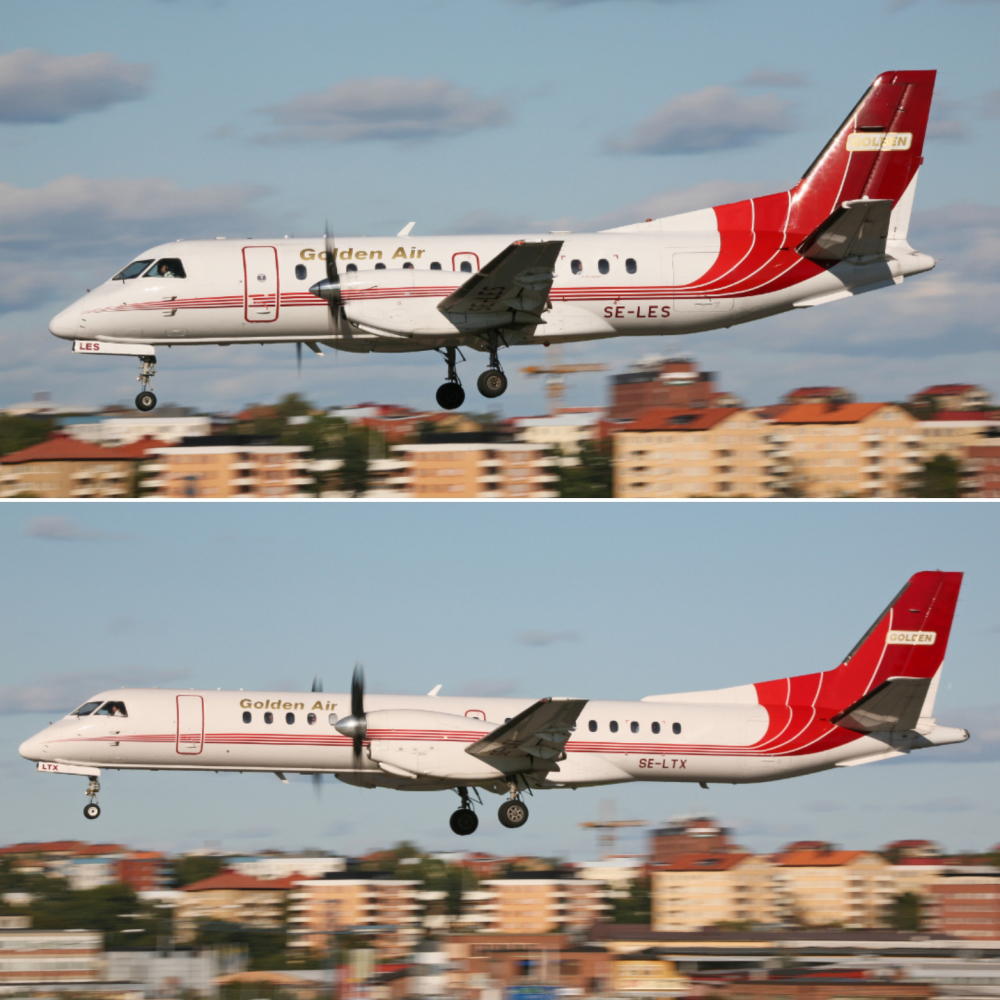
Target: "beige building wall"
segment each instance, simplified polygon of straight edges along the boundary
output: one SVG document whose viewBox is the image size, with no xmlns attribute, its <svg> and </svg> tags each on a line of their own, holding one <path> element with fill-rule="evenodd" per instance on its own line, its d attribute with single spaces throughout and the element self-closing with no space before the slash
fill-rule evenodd
<svg viewBox="0 0 1000 1000">
<path fill-rule="evenodd" d="M 232 888 L 182 891 L 175 905 L 174 920 L 176 939 L 179 943 L 187 943 L 195 938 L 198 921 L 221 921 L 263 928 L 280 928 L 284 922 L 285 889 L 265 890 Z"/>
<path fill-rule="evenodd" d="M 921 421 L 918 425 L 923 441 L 923 451 L 926 461 L 938 455 L 944 454 L 962 463 L 966 461 L 966 452 L 968 448 L 997 442 L 1000 438 L 992 438 L 988 436 L 990 432 L 996 433 L 1000 428 L 1000 420 L 974 419 L 974 414 L 968 413 L 969 419 L 963 420 Z"/>
<path fill-rule="evenodd" d="M 768 424 L 751 410 L 740 410 L 708 429 L 682 429 L 621 430 L 613 438 L 614 495 L 618 497 L 690 497 L 695 496 L 766 497 L 771 495 L 767 455 Z"/>
<path fill-rule="evenodd" d="M 303 496 L 314 479 L 308 475 L 307 446 L 250 446 L 244 445 L 230 446 L 216 445 L 152 449 L 152 459 L 141 466 L 143 488 L 152 496 L 213 498 Z"/>
<path fill-rule="evenodd" d="M 875 928 L 885 926 L 887 909 L 895 893 L 895 883 L 888 863 L 880 856 L 866 852 L 835 852 L 856 855 L 843 863 L 822 865 L 783 865 L 778 860 L 775 875 L 776 909 L 779 919 L 796 921 L 815 926 L 838 926 L 846 928 Z"/>
<path fill-rule="evenodd" d="M 839 408 L 845 417 L 841 420 L 820 404 L 796 406 L 787 416 L 804 411 L 803 422 L 791 422 L 784 415 L 773 422 L 769 436 L 771 446 L 770 455 L 775 480 L 807 496 L 816 497 L 856 496 L 861 497 L 900 496 L 906 491 L 909 476 L 922 470 L 923 440 L 917 420 L 899 406 L 887 403 L 872 409 L 872 404 L 846 404 Z M 860 419 L 851 419 L 851 414 L 866 410 L 871 411 Z M 806 419 L 808 411 L 814 411 L 819 418 L 813 422 Z"/>
<path fill-rule="evenodd" d="M 393 451 L 406 464 L 399 475 L 387 481 L 387 485 L 395 486 L 402 494 L 418 498 L 452 498 L 553 497 L 558 478 L 554 468 L 554 457 L 550 446 L 524 443 L 444 443 L 440 444 L 412 444 L 393 446 Z"/>
<path fill-rule="evenodd" d="M 585 928 L 600 920 L 611 904 L 606 899 L 607 889 L 603 883 L 578 879 L 525 879 L 512 878 L 483 881 L 478 892 L 469 894 L 473 909 L 466 922 L 480 926 L 484 932 L 531 933 L 549 933 L 570 928 Z"/>
<path fill-rule="evenodd" d="M 69 498 L 126 497 L 130 495 L 133 474 L 138 462 L 125 460 L 52 460 L 0 465 L 0 497 L 13 497 L 23 493 L 45 498 Z"/>
</svg>

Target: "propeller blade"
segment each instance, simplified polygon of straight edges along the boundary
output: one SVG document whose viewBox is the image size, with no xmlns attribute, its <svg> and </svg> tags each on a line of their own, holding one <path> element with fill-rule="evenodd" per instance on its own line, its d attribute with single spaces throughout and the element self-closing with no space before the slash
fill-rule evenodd
<svg viewBox="0 0 1000 1000">
<path fill-rule="evenodd" d="M 318 675 L 314 675 L 311 690 L 313 693 L 322 692 L 323 690 L 323 684 L 322 680 Z"/>
<path fill-rule="evenodd" d="M 299 376 L 301 376 L 302 350 L 302 346 L 301 342 L 296 342 L 297 367 Z"/>
<path fill-rule="evenodd" d="M 351 685 L 351 712 L 354 719 L 360 721 L 365 719 L 364 712 L 364 670 L 360 662 L 355 664 Z M 353 736 L 353 748 L 355 757 L 359 759 L 362 749 L 363 733 L 357 731 Z"/>
<path fill-rule="evenodd" d="M 323 775 L 320 773 L 312 773 L 312 780 L 313 786 L 317 799 L 319 799 L 321 792 L 323 781 Z"/>
</svg>

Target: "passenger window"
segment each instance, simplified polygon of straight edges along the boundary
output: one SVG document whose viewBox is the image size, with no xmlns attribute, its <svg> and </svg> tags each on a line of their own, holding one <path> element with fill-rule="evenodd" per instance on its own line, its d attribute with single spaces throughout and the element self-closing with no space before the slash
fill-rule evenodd
<svg viewBox="0 0 1000 1000">
<path fill-rule="evenodd" d="M 305 264 L 298 264 L 295 268 L 295 277 L 299 280 L 306 280 L 307 276 L 307 270 Z"/>
<path fill-rule="evenodd" d="M 375 270 L 378 271 L 384 271 L 385 269 L 385 264 L 383 264 L 380 260 L 375 266 Z"/>
<path fill-rule="evenodd" d="M 134 261 L 115 275 L 111 280 L 123 280 L 137 277 L 145 271 L 148 266 L 152 263 L 152 259 Z"/>
<path fill-rule="evenodd" d="M 252 721 L 252 714 L 248 711 L 244 711 L 242 715 L 242 721 L 246 724 L 250 724 Z"/>
<path fill-rule="evenodd" d="M 630 725 L 631 733 L 639 733 L 639 724 L 637 721 L 633 721 Z"/>
<path fill-rule="evenodd" d="M 101 703 L 100 701 L 91 701 L 82 705 L 77 709 L 69 714 L 72 716 L 87 716 L 93 713 L 94 711 Z"/>
<path fill-rule="evenodd" d="M 273 723 L 273 714 L 269 711 L 264 713 L 264 719 L 265 723 L 269 725 Z"/>
<path fill-rule="evenodd" d="M 336 714 L 331 713 L 328 717 L 329 725 L 334 726 L 338 720 L 338 718 Z"/>
<path fill-rule="evenodd" d="M 435 261 L 430 263 L 430 270 L 441 270 L 442 268 L 440 262 Z"/>
<path fill-rule="evenodd" d="M 403 268 L 406 269 L 413 269 L 414 267 L 413 263 L 408 261 L 403 264 Z"/>
<path fill-rule="evenodd" d="M 307 716 L 307 722 L 309 725 L 313 725 L 317 722 L 317 717 L 315 713 L 310 712 Z"/>
<path fill-rule="evenodd" d="M 588 727 L 590 732 L 596 732 L 598 727 L 596 720 L 589 720 Z"/>
<path fill-rule="evenodd" d="M 651 726 L 653 734 L 659 734 L 661 728 L 659 722 L 654 721 Z"/>
<path fill-rule="evenodd" d="M 286 721 L 286 724 L 290 725 L 294 724 L 295 720 L 295 716 L 293 712 L 288 712 L 285 717 Z"/>
<path fill-rule="evenodd" d="M 461 261 L 460 267 L 460 271 L 467 273 L 471 273 L 472 269 L 471 262 L 467 261 Z"/>
<path fill-rule="evenodd" d="M 346 268 L 346 272 L 355 272 L 358 270 L 357 265 L 353 263 L 349 263 Z"/>
<path fill-rule="evenodd" d="M 598 260 L 598 269 L 601 274 L 608 274 L 610 269 L 608 260 L 603 258 Z"/>
<path fill-rule="evenodd" d="M 102 715 L 120 717 L 127 717 L 127 712 L 123 702 L 113 701 L 108 701 L 95 714 Z"/>
<path fill-rule="evenodd" d="M 146 275 L 150 277 L 165 278 L 185 278 L 186 274 L 180 258 L 162 258 Z"/>
<path fill-rule="evenodd" d="M 682 730 L 681 723 L 675 722 L 672 726 L 672 730 L 675 735 L 679 735 Z"/>
<path fill-rule="evenodd" d="M 609 724 L 610 731 L 614 733 L 618 732 L 618 725 L 617 721 L 611 721 Z"/>
<path fill-rule="evenodd" d="M 635 259 L 631 258 L 627 258 L 625 263 L 627 273 L 632 274 L 636 273 L 637 267 Z"/>
<path fill-rule="evenodd" d="M 575 259 L 571 261 L 571 270 L 574 275 L 579 275 L 582 271 L 582 265 L 581 260 Z"/>
</svg>

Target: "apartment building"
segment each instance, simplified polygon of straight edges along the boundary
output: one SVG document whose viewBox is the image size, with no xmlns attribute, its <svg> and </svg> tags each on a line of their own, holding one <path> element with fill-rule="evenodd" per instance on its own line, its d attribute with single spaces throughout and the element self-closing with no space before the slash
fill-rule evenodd
<svg viewBox="0 0 1000 1000">
<path fill-rule="evenodd" d="M 199 921 L 220 921 L 260 928 L 277 929 L 284 925 L 284 907 L 286 896 L 293 884 L 293 879 L 275 879 L 263 880 L 226 870 L 214 876 L 181 887 L 174 911 L 175 940 L 179 943 L 187 943 L 195 938 Z"/>
<path fill-rule="evenodd" d="M 1000 940 L 1000 869 L 982 866 L 949 869 L 945 876 L 932 885 L 928 894 L 927 918 L 930 929 L 962 938 Z"/>
<path fill-rule="evenodd" d="M 681 855 L 653 872 L 651 876 L 651 926 L 654 931 L 675 932 L 695 931 L 722 924 L 751 923 L 773 923 L 776 918 L 776 898 L 774 886 L 774 867 L 767 857 L 744 853 L 731 852 L 722 854 L 700 853 Z"/>
<path fill-rule="evenodd" d="M 764 497 L 772 495 L 767 422 L 754 411 L 732 407 L 716 407 L 703 409 L 651 409 L 629 422 L 608 421 L 609 428 L 613 433 L 614 496 L 639 498 L 716 496 L 727 497 Z"/>
<path fill-rule="evenodd" d="M 97 416 L 74 422 L 63 422 L 62 431 L 77 440 L 107 447 L 126 445 L 141 440 L 145 437 L 157 439 L 161 444 L 168 445 L 179 444 L 184 437 L 205 436 L 212 434 L 212 418 L 206 415 L 198 416 L 189 415 L 186 411 L 181 415 L 171 415 L 158 411 L 155 415 L 151 413 L 140 416 Z"/>
<path fill-rule="evenodd" d="M 950 410 L 938 412 L 928 419 L 920 421 L 918 427 L 923 440 L 923 451 L 925 459 L 930 459 L 942 453 L 965 465 L 969 457 L 969 449 L 976 447 L 1000 445 L 1000 418 L 994 413 L 970 411 Z"/>
<path fill-rule="evenodd" d="M 518 440 L 526 443 L 550 447 L 564 456 L 577 455 L 583 443 L 594 442 L 597 438 L 601 421 L 605 415 L 603 409 L 582 409 L 561 410 L 549 416 L 521 417 L 512 418 L 509 422 Z"/>
<path fill-rule="evenodd" d="M 223 436 L 203 438 L 189 438 L 179 445 L 149 449 L 150 460 L 143 464 L 141 487 L 149 496 L 179 498 L 210 498 L 293 497 L 309 495 L 307 489 L 315 481 L 309 473 L 309 446 L 264 444 Z"/>
<path fill-rule="evenodd" d="M 463 900 L 469 906 L 461 921 L 489 933 L 512 932 L 520 934 L 538 934 L 586 929 L 612 907 L 607 898 L 608 889 L 604 882 L 580 879 L 553 871 L 522 871 L 508 877 L 482 881 L 478 891 L 463 893 Z"/>
<path fill-rule="evenodd" d="M 889 864 L 880 855 L 863 851 L 841 851 L 823 847 L 793 846 L 770 857 L 774 868 L 774 911 L 778 920 L 816 926 L 838 926 L 846 929 L 883 927 L 886 911 L 896 890 Z"/>
<path fill-rule="evenodd" d="M 995 406 L 992 394 L 982 386 L 968 383 L 951 383 L 929 386 L 911 396 L 909 401 L 916 405 L 928 405 L 940 410 L 975 410 Z"/>
<path fill-rule="evenodd" d="M 758 411 L 770 419 L 770 464 L 777 492 L 814 497 L 888 497 L 904 495 L 912 477 L 922 471 L 922 436 L 918 421 L 902 407 L 892 403 L 832 403 L 781 405 Z"/>
<path fill-rule="evenodd" d="M 125 446 L 109 448 L 77 440 L 62 432 L 57 432 L 38 444 L 0 457 L 0 497 L 30 496 L 44 498 L 98 498 L 127 497 L 133 495 L 133 483 L 139 463 L 152 451 L 164 443 L 155 439 L 145 438 Z"/>
<path fill-rule="evenodd" d="M 978 498 L 1000 498 L 1000 442 L 992 445 L 972 446 L 966 452 L 964 484 L 968 496 Z"/>
<path fill-rule="evenodd" d="M 304 854 L 294 855 L 265 852 L 259 855 L 255 855 L 229 858 L 227 864 L 233 871 L 259 879 L 266 880 L 289 877 L 294 875 L 300 878 L 321 878 L 326 874 L 332 872 L 344 872 L 346 865 L 345 858 L 320 855 Z"/>
<path fill-rule="evenodd" d="M 82 930 L 4 929 L 0 930 L 0 989 L 5 993 L 31 993 L 32 984 L 49 992 L 63 986 L 87 989 L 100 980 L 103 966 L 103 935 L 100 931 Z M 22 921 L 27 918 L 5 918 Z"/>
<path fill-rule="evenodd" d="M 655 865 L 669 864 L 681 856 L 695 854 L 704 855 L 737 852 L 745 853 L 730 840 L 731 831 L 709 817 L 679 817 L 650 832 L 650 862 Z"/>
<path fill-rule="evenodd" d="M 393 446 L 391 450 L 404 464 L 398 475 L 386 479 L 383 486 L 396 488 L 401 495 L 417 498 L 544 498 L 557 496 L 556 456 L 550 445 L 511 441 L 496 434 L 478 434 L 435 435 L 435 441 Z"/>
<path fill-rule="evenodd" d="M 700 371 L 695 361 L 686 357 L 654 358 L 632 364 L 626 372 L 611 378 L 611 399 L 610 416 L 614 419 L 634 419 L 650 409 L 671 408 L 690 410 L 742 406 L 741 402 L 730 394 L 716 391 L 717 373 Z"/>
<path fill-rule="evenodd" d="M 300 953 L 327 954 L 337 934 L 369 935 L 381 954 L 388 957 L 408 955 L 420 935 L 423 904 L 420 898 L 422 882 L 381 877 L 373 874 L 335 873 L 319 879 L 295 879 L 288 903 L 288 947 Z"/>
</svg>

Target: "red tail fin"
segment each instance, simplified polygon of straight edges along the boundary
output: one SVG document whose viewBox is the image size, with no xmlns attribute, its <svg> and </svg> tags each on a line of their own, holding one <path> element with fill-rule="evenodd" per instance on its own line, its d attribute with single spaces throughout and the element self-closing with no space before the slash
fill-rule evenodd
<svg viewBox="0 0 1000 1000">
<path fill-rule="evenodd" d="M 790 229 L 804 235 L 812 231 L 846 201 L 863 198 L 892 199 L 894 206 L 903 195 L 922 162 L 922 151 L 936 71 L 892 71 L 879 76 L 793 190 Z"/>
</svg>

